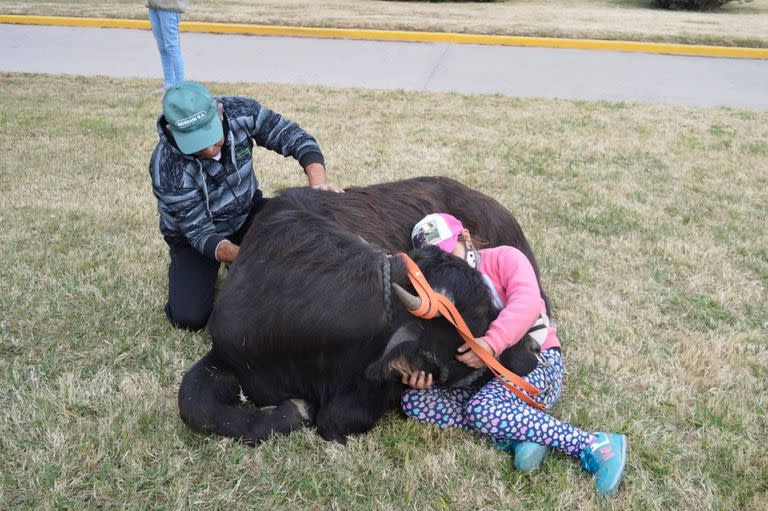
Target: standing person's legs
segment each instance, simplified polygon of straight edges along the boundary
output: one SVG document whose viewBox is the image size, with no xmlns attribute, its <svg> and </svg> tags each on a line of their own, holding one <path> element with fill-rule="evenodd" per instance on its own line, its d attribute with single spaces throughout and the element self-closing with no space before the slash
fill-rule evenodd
<svg viewBox="0 0 768 511">
<path fill-rule="evenodd" d="M 168 88 L 184 80 L 184 64 L 180 48 L 179 26 L 181 17 L 180 13 L 152 9 L 148 10 L 153 33 L 155 37 L 160 55 L 163 69 L 164 81 L 164 86 Z"/>
<path fill-rule="evenodd" d="M 184 81 L 185 69 L 180 46 L 180 30 L 181 14 L 173 12 L 166 12 L 163 21 L 163 30 L 165 34 L 167 52 L 171 61 L 173 69 L 173 83 L 174 85 Z"/>
<path fill-rule="evenodd" d="M 220 263 L 202 255 L 189 245 L 166 238 L 170 248 L 170 256 L 171 260 L 168 272 L 168 301 L 165 307 L 165 311 L 169 320 L 175 327 L 191 330 L 197 330 L 203 328 L 206 324 L 213 308 L 215 287 Z"/>
</svg>

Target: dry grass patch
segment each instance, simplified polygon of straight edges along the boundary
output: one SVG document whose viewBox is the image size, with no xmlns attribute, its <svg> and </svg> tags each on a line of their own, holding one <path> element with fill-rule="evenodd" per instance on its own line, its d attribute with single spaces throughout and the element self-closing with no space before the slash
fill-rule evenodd
<svg viewBox="0 0 768 511">
<path fill-rule="evenodd" d="M 649 8 L 650 0 L 512 0 L 487 3 L 446 3 L 357 0 L 208 0 L 204 2 L 192 2 L 183 20 L 342 28 L 390 29 L 509 35 L 717 44 L 741 46 L 768 47 L 768 0 L 728 3 L 723 9 L 708 13 L 671 11 Z M 0 12 L 7 14 L 25 14 L 146 19 L 147 15 L 142 2 L 122 0 L 105 3 L 95 0 L 70 0 L 66 2 L 0 0 Z"/>
<path fill-rule="evenodd" d="M 390 415 L 370 434 L 352 439 L 346 446 L 325 443 L 310 430 L 269 441 L 256 448 L 190 433 L 178 418 L 175 399 L 181 374 L 208 349 L 206 336 L 173 330 L 162 315 L 168 254 L 161 238 L 147 170 L 159 100 L 148 81 L 0 74 L 0 280 L 0 509 L 107 508 L 348 509 L 761 509 L 767 493 L 768 315 L 768 113 L 738 110 L 514 99 L 502 97 L 367 91 L 268 85 L 211 85 L 216 93 L 251 95 L 310 129 L 324 148 L 333 181 L 346 187 L 420 175 L 447 174 L 495 197 L 515 213 L 532 241 L 555 309 L 568 369 L 565 395 L 554 413 L 580 426 L 628 433 L 632 447 L 624 486 L 617 498 L 605 504 L 595 497 L 591 482 L 571 459 L 552 455 L 537 474 L 525 476 L 511 469 L 508 457 L 493 450 L 484 439 L 458 431 L 443 432 Z M 304 182 L 296 163 L 261 151 L 255 163 L 266 193 Z"/>
</svg>

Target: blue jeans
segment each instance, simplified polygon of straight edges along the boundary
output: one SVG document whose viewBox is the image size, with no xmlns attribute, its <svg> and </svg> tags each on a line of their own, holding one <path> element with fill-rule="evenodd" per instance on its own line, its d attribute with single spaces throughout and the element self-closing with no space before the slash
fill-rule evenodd
<svg viewBox="0 0 768 511">
<path fill-rule="evenodd" d="M 184 64 L 180 48 L 179 27 L 181 18 L 181 14 L 174 12 L 160 10 L 149 8 L 148 11 L 152 29 L 160 55 L 163 69 L 164 82 L 164 86 L 168 88 L 184 80 Z"/>
</svg>

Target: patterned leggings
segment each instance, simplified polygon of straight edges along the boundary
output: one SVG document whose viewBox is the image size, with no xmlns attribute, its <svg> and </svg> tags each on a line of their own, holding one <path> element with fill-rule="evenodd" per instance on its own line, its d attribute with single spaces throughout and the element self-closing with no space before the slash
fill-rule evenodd
<svg viewBox="0 0 768 511">
<path fill-rule="evenodd" d="M 509 391 L 498 380 L 494 379 L 483 386 L 479 385 L 448 389 L 434 387 L 425 390 L 409 389 L 402 395 L 402 409 L 409 416 L 419 421 L 434 424 L 444 428 L 454 427 L 467 430 L 475 430 L 487 436 L 498 445 L 503 445 L 511 441 L 530 441 L 549 446 L 571 456 L 578 457 L 591 438 L 591 434 L 560 421 L 530 406 Z M 550 349 L 542 352 L 543 358 L 548 362 L 548 366 L 539 365 L 525 379 L 543 391 L 536 401 L 543 403 L 548 411 L 560 396 L 564 371 L 560 350 Z"/>
</svg>

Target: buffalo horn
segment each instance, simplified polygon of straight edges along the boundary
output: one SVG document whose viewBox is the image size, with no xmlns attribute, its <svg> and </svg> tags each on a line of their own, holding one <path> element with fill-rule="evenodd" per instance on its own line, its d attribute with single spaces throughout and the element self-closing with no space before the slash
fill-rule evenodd
<svg viewBox="0 0 768 511">
<path fill-rule="evenodd" d="M 396 283 L 392 283 L 395 293 L 401 301 L 410 311 L 417 310 L 421 305 L 421 299 L 417 296 L 413 295 Z"/>
</svg>

